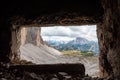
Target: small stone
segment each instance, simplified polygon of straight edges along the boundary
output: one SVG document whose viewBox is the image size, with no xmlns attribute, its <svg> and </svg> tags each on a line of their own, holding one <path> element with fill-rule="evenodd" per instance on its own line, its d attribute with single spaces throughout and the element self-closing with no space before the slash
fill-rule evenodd
<svg viewBox="0 0 120 80">
<path fill-rule="evenodd" d="M 2 78 L 0 80 L 6 80 L 8 79 Z"/>
<path fill-rule="evenodd" d="M 70 79 L 72 77 L 70 76 L 63 76 L 67 79 Z"/>
<path fill-rule="evenodd" d="M 10 67 L 10 63 L 6 63 L 6 68 L 9 68 Z"/>
<path fill-rule="evenodd" d="M 93 78 L 89 77 L 85 77 L 81 80 L 91 80 Z"/>
<path fill-rule="evenodd" d="M 19 80 L 22 78 L 18 77 L 15 79 Z"/>
<path fill-rule="evenodd" d="M 59 74 L 64 76 L 69 74 L 66 74 L 68 73 L 63 72 L 59 72 Z"/>
<path fill-rule="evenodd" d="M 53 79 L 49 79 L 52 80 L 60 80 L 57 78 L 51 78 Z"/>
<path fill-rule="evenodd" d="M 1 75 L 4 73 L 0 72 L 0 76 Z"/>
</svg>

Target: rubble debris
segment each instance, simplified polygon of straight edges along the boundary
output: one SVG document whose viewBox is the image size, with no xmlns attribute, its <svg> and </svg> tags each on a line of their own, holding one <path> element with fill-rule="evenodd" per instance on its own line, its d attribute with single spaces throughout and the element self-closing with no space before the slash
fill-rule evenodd
<svg viewBox="0 0 120 80">
<path fill-rule="evenodd" d="M 107 79 L 106 79 L 95 77 L 94 78 L 89 76 L 90 75 L 81 75 L 83 74 L 76 72 L 78 73 L 74 72 L 67 72 L 61 71 L 63 72 L 59 71 L 52 71 L 54 72 L 50 71 L 48 71 L 42 72 L 44 71 L 40 72 L 41 71 L 37 72 L 35 72 L 33 71 L 35 70 L 31 71 L 24 69 L 21 68 L 20 70 L 20 68 L 21 66 L 18 67 L 18 65 L 15 69 L 15 67 L 13 68 L 9 68 L 11 67 L 7 68 L 3 66 L 3 67 L 0 68 L 0 80 L 112 80 L 111 78 Z M 30 68 L 32 69 L 31 66 Z M 33 68 L 35 68 L 34 66 Z M 27 66 L 28 68 L 28 65 Z"/>
</svg>

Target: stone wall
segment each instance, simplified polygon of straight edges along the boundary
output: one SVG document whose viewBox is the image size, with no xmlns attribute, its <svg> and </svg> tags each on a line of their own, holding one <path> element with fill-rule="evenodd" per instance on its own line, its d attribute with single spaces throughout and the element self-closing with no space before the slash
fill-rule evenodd
<svg viewBox="0 0 120 80">
<path fill-rule="evenodd" d="M 103 5 L 104 11 L 105 15 L 104 13 L 104 18 L 102 23 L 98 24 L 97 32 L 99 44 L 100 52 L 100 58 L 99 56 L 100 64 L 99 62 L 100 66 L 100 72 L 101 70 L 100 76 L 103 77 L 114 77 L 114 80 L 119 80 L 120 78 L 120 52 L 119 54 L 120 50 L 120 15 L 118 9 L 118 0 L 103 0 Z"/>
<path fill-rule="evenodd" d="M 11 52 L 12 52 L 10 56 L 11 61 L 18 61 L 20 56 L 20 52 L 19 49 L 21 44 L 20 33 L 20 28 L 13 28 L 11 29 L 12 35 L 12 39 Z"/>
</svg>

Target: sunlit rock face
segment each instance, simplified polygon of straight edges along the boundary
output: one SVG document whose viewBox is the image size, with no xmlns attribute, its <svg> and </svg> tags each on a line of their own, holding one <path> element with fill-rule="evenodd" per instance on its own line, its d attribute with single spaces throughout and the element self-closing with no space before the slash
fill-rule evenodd
<svg viewBox="0 0 120 80">
<path fill-rule="evenodd" d="M 58 59 L 56 58 L 62 54 L 57 50 L 51 47 L 50 47 L 44 43 L 44 42 L 40 34 L 41 34 L 41 28 L 37 27 L 30 27 L 28 28 L 22 27 L 20 31 L 20 34 L 21 38 L 20 36 L 21 41 L 20 48 L 19 47 L 20 53 L 20 60 L 24 60 L 32 62 L 36 64 L 43 64 L 56 63 L 54 62 Z"/>
<path fill-rule="evenodd" d="M 44 44 L 44 43 L 40 35 L 41 30 L 42 29 L 38 27 L 34 27 L 28 28 L 22 27 L 21 30 L 21 45 L 24 45 L 28 43 L 34 44 L 34 45 L 39 47 L 41 43 Z"/>
</svg>

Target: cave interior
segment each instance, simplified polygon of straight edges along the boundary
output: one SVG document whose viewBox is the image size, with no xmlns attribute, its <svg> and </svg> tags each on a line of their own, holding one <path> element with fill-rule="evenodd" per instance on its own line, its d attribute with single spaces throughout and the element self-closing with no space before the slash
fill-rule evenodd
<svg viewBox="0 0 120 80">
<path fill-rule="evenodd" d="M 67 1 L 55 0 L 57 1 L 45 0 L 31 0 L 27 1 L 17 0 L 8 0 L 10 1 L 5 0 L 1 0 L 0 3 L 0 11 L 1 9 L 0 18 L 0 36 L 1 40 L 0 45 L 1 43 L 0 49 L 1 47 L 0 52 L 5 54 L 5 55 L 0 54 L 1 61 L 5 61 L 5 62 L 9 61 L 8 57 L 9 55 L 6 57 L 6 53 L 8 53 L 12 54 L 12 56 L 16 54 L 18 48 L 16 47 L 18 42 L 16 38 L 15 40 L 16 34 L 15 36 L 14 32 L 19 30 L 20 26 L 30 27 L 31 26 L 35 26 L 39 27 L 44 26 L 63 25 L 63 26 L 74 25 L 86 25 L 84 24 L 90 25 L 97 24 L 97 33 L 100 51 L 99 59 L 100 73 L 100 77 L 107 77 L 111 76 L 115 79 L 120 79 L 120 44 L 120 36 L 120 30 L 119 32 L 120 26 L 120 1 L 118 0 L 88 0 L 72 1 L 74 0 Z M 13 48 L 11 52 L 11 47 Z"/>
</svg>

